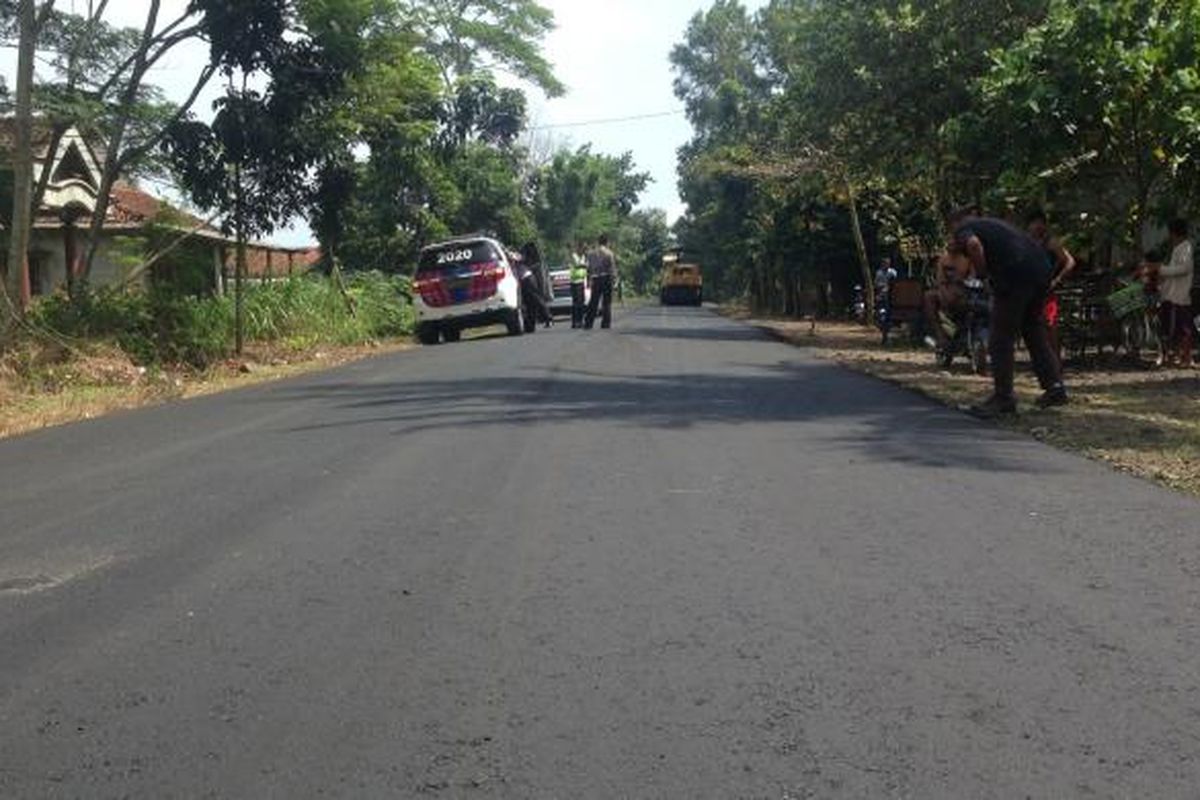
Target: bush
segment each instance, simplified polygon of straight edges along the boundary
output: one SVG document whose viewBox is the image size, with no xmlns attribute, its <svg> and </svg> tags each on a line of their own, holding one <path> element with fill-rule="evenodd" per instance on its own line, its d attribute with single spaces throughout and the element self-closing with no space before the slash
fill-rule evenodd
<svg viewBox="0 0 1200 800">
<path fill-rule="evenodd" d="M 202 368 L 230 354 L 234 341 L 234 302 L 232 296 L 199 298 L 160 288 L 145 292 L 103 288 L 90 292 L 73 302 L 61 294 L 42 299 L 32 310 L 33 323 L 76 339 L 114 341 L 139 364 L 177 363 Z M 245 340 L 281 343 L 297 347 L 331 344 L 351 345 L 410 333 L 414 324 L 407 279 L 375 272 L 355 274 L 347 279 L 345 297 L 330 278 L 304 275 L 245 288 Z"/>
<path fill-rule="evenodd" d="M 411 301 L 411 290 L 408 278 L 375 272 L 353 274 L 348 283 L 348 290 L 354 300 L 360 333 L 365 338 L 378 338 L 395 337 L 412 334 L 415 322 Z"/>
<path fill-rule="evenodd" d="M 413 325 L 411 306 L 407 299 L 407 280 L 371 272 L 355 274 L 346 280 L 346 295 L 342 294 L 332 280 L 317 276 L 303 276 L 256 286 L 246 291 L 246 338 L 264 341 L 280 341 L 305 345 L 323 342 L 349 345 L 410 333 Z"/>
<path fill-rule="evenodd" d="M 31 313 L 34 324 L 76 339 L 114 341 L 139 364 L 182 363 L 201 368 L 222 357 L 229 351 L 232 340 L 232 303 L 226 298 L 200 298 L 181 296 L 170 291 L 132 292 L 103 288 L 84 294 L 74 302 L 62 295 L 55 295 L 37 303 Z"/>
</svg>

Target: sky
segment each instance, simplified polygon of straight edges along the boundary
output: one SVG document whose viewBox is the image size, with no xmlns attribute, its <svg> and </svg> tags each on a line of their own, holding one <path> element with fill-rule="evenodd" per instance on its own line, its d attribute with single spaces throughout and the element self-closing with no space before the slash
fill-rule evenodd
<svg viewBox="0 0 1200 800">
<path fill-rule="evenodd" d="M 530 92 L 532 125 L 553 125 L 681 111 L 683 105 L 673 94 L 669 52 L 681 40 L 691 17 L 712 4 L 706 0 L 542 0 L 555 14 L 558 28 L 546 41 L 546 52 L 569 91 L 566 96 L 549 102 L 537 91 Z M 630 150 L 640 170 L 648 171 L 654 180 L 643 197 L 643 206 L 666 209 L 672 221 L 685 211 L 676 191 L 676 150 L 691 138 L 691 127 L 682 113 L 621 123 L 550 128 L 554 137 L 575 146 L 591 142 L 595 151 L 616 155 Z M 764 4 L 763 0 L 745 0 L 752 10 Z"/>
<path fill-rule="evenodd" d="M 554 12 L 558 28 L 544 41 L 544 50 L 568 91 L 565 97 L 549 100 L 536 89 L 529 89 L 531 125 L 555 143 L 575 147 L 591 143 L 594 152 L 616 155 L 630 151 L 640 171 L 649 172 L 653 180 L 642 198 L 642 206 L 666 209 L 672 221 L 685 211 L 676 191 L 676 150 L 692 136 L 690 126 L 681 112 L 682 105 L 673 94 L 669 52 L 682 38 L 690 17 L 711 5 L 709 0 L 540 0 Z M 195 42 L 176 49 L 152 71 L 152 80 L 173 100 L 184 99 L 207 56 L 204 44 Z M 119 0 L 111 5 L 105 17 L 115 24 L 143 26 L 149 0 Z M 312 242 L 311 232 L 301 223 L 272 237 L 277 243 L 296 246 Z M 16 58 L 11 49 L 0 51 L 0 71 L 11 88 Z M 188 0 L 162 0 L 162 20 L 172 19 L 186 7 Z M 205 113 L 221 89 L 214 83 L 197 103 L 197 113 Z M 58 0 L 60 8 L 85 10 L 87 0 Z M 601 123 L 596 121 L 659 114 L 635 121 Z M 753 10 L 766 0 L 743 0 Z"/>
</svg>

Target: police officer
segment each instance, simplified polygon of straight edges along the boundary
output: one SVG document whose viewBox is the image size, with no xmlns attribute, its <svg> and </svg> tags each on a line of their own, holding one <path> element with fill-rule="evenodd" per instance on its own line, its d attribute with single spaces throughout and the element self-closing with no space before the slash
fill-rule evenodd
<svg viewBox="0 0 1200 800">
<path fill-rule="evenodd" d="M 988 418 L 1015 413 L 1017 404 L 1013 390 L 1015 337 L 1020 334 L 1024 340 L 1043 391 L 1036 404 L 1043 408 L 1066 404 L 1069 398 L 1062 381 L 1061 365 L 1052 347 L 1044 311 L 1054 272 L 1041 245 L 1026 233 L 1002 220 L 965 214 L 952 221 L 953 233 L 950 250 L 968 258 L 977 276 L 991 280 L 993 292 L 989 345 L 995 390 L 989 398 L 971 409 L 977 416 Z"/>
<path fill-rule="evenodd" d="M 606 329 L 611 327 L 611 308 L 615 277 L 617 273 L 617 265 L 615 256 L 608 246 L 609 240 L 607 235 L 600 235 L 598 246 L 589 252 L 587 258 L 587 267 L 592 292 L 584 323 L 585 329 L 592 329 L 597 313 L 601 313 L 601 327 Z"/>
<path fill-rule="evenodd" d="M 586 289 L 588 277 L 586 245 L 581 241 L 576 243 L 575 251 L 572 255 L 570 274 L 572 301 L 572 328 L 579 328 L 583 327 L 586 308 Z"/>
</svg>

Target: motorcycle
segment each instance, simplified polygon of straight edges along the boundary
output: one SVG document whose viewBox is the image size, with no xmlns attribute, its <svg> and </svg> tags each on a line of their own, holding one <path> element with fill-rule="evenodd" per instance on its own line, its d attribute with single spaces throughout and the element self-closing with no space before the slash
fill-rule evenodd
<svg viewBox="0 0 1200 800">
<path fill-rule="evenodd" d="M 850 304 L 847 310 L 849 318 L 858 323 L 864 323 L 866 318 L 866 308 L 865 295 L 862 285 L 854 284 Z"/>
<path fill-rule="evenodd" d="M 982 280 L 971 278 L 964 281 L 965 302 L 963 312 L 958 320 L 943 312 L 940 320 L 948 338 L 948 345 L 937 353 L 938 364 L 944 368 L 949 368 L 958 356 L 969 358 L 974 373 L 981 375 L 988 371 L 988 349 L 991 302 L 990 294 Z"/>
</svg>

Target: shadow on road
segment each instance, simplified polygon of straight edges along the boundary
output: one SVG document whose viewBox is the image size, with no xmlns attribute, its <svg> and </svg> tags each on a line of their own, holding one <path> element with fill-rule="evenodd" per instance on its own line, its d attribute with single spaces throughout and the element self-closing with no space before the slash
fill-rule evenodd
<svg viewBox="0 0 1200 800">
<path fill-rule="evenodd" d="M 771 338 L 757 327 L 725 325 L 715 326 L 666 328 L 631 327 L 618 329 L 619 334 L 658 339 L 673 339 L 697 341 L 716 341 L 745 342 L 762 341 Z"/>
<path fill-rule="evenodd" d="M 818 423 L 820 427 L 797 436 L 797 443 L 820 457 L 822 448 L 842 453 L 847 445 L 866 452 L 871 459 L 936 468 L 959 468 L 990 471 L 1029 470 L 1024 441 L 937 406 L 913 394 L 828 364 L 783 362 L 774 366 L 726 364 L 720 373 L 620 375 L 568 370 L 538 370 L 540 374 L 368 384 L 349 382 L 293 387 L 276 394 L 281 399 L 331 401 L 329 421 L 287 429 L 287 433 L 386 425 L 390 434 L 410 436 L 424 432 L 510 425 L 535 426 L 552 435 L 554 426 L 599 422 L 668 430 L 699 430 L 718 426 L 781 423 Z M 780 437 L 794 433 L 780 426 Z"/>
</svg>

